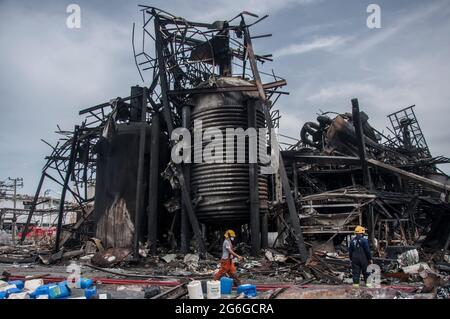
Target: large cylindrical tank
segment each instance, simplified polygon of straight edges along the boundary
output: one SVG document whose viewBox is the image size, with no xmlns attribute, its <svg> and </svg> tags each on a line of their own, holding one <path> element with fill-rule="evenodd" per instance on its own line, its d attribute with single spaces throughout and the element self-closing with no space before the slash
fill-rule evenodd
<svg viewBox="0 0 450 319">
<path fill-rule="evenodd" d="M 246 159 L 244 163 L 226 163 L 225 157 L 223 163 L 192 163 L 191 168 L 191 190 L 193 199 L 201 198 L 196 207 L 197 217 L 201 223 L 227 226 L 248 223 L 250 218 L 249 188 L 248 139 L 245 146 Z M 250 98 L 255 99 L 257 123 L 258 128 L 264 127 L 265 123 L 264 114 L 256 92 L 237 92 L 212 93 L 193 96 L 192 102 L 193 106 L 191 116 L 192 128 L 195 120 L 201 120 L 203 133 L 207 128 L 218 128 L 222 132 L 224 154 L 226 154 L 226 128 L 241 128 L 245 130 L 248 128 L 248 115 L 245 101 Z M 267 203 L 268 198 L 267 175 L 259 175 L 259 188 L 260 210 L 261 215 L 267 213 L 268 208 Z M 237 78 L 225 78 L 216 79 L 216 86 L 221 87 L 252 85 L 247 81 Z M 234 149 L 236 154 L 238 145 L 235 140 Z M 209 142 L 204 142 L 202 148 Z"/>
</svg>

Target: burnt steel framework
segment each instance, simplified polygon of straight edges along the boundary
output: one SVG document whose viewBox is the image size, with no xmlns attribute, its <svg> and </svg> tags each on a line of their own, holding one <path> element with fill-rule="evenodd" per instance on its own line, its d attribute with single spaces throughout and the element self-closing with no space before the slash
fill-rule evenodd
<svg viewBox="0 0 450 319">
<path fill-rule="evenodd" d="M 430 158 L 431 154 L 425 138 L 414 111 L 415 104 L 411 106 L 403 109 L 388 115 L 388 117 L 392 126 L 392 130 L 390 130 L 395 137 L 403 147 L 407 150 L 412 150 L 416 152 L 421 158 Z"/>
<path fill-rule="evenodd" d="M 197 88 L 199 84 L 209 80 L 214 84 L 214 79 L 220 76 L 236 76 L 250 81 L 255 80 L 251 59 L 262 64 L 273 60 L 271 54 L 258 55 L 253 53 L 252 40 L 272 36 L 269 34 L 250 36 L 250 28 L 268 17 L 268 14 L 260 18 L 256 15 L 246 11 L 227 21 L 217 21 L 213 23 L 202 23 L 189 21 L 183 18 L 175 16 L 163 10 L 153 7 L 140 5 L 143 19 L 141 31 L 142 35 L 138 45 L 136 27 L 133 23 L 132 43 L 136 66 L 143 81 L 146 75 L 150 74 L 151 81 L 160 81 L 150 93 L 152 97 L 150 103 L 155 106 L 163 107 L 165 102 L 169 105 L 172 112 L 173 125 L 181 126 L 181 110 L 184 105 L 189 105 L 190 95 L 214 92 L 224 92 L 228 90 L 257 91 L 257 86 L 250 87 L 216 88 L 218 87 Z M 271 110 L 281 95 L 288 93 L 279 89 L 286 84 L 286 80 L 272 73 L 258 71 L 259 75 L 267 83 L 262 86 L 266 92 Z M 278 110 L 274 110 L 271 114 L 272 122 L 277 123 Z M 244 17 L 250 17 L 253 21 L 249 24 Z"/>
<path fill-rule="evenodd" d="M 391 245 L 400 245 L 423 244 L 427 247 L 447 249 L 450 238 L 448 197 L 450 189 L 448 182 L 450 178 L 436 166 L 450 163 L 450 159 L 443 156 L 432 157 L 412 106 L 388 115 L 392 128 L 387 128 L 393 136 L 385 135 L 370 125 L 368 115 L 360 111 L 358 99 L 353 99 L 352 104 L 352 113 L 323 112 L 318 114 L 317 122 L 307 122 L 300 131 L 300 139 L 284 136 L 290 140 L 283 153 L 287 161 L 297 203 L 301 203 L 302 223 L 306 236 L 318 236 L 329 241 L 337 238 L 341 240 L 343 235 L 352 233 L 356 223 L 367 226 L 369 237 L 380 254 L 381 249 L 387 250 Z M 334 119 L 328 116 L 334 114 Z M 421 235 L 426 235 L 425 241 Z"/>
<path fill-rule="evenodd" d="M 151 124 L 156 116 L 162 115 L 163 123 L 160 128 L 170 136 L 174 128 L 186 124 L 182 110 L 188 113 L 190 99 L 194 94 L 246 91 L 256 91 L 264 106 L 265 119 L 269 128 L 278 127 L 279 113 L 273 107 L 281 95 L 289 93 L 280 90 L 287 82 L 273 73 L 267 73 L 259 71 L 257 64 L 272 61 L 270 54 L 259 55 L 254 52 L 252 40 L 271 36 L 270 34 L 250 36 L 250 28 L 268 17 L 267 15 L 261 17 L 246 11 L 227 21 L 217 21 L 213 23 L 202 23 L 189 21 L 154 7 L 140 5 L 143 19 L 142 26 L 142 36 L 139 52 L 136 45 L 136 26 L 133 25 L 132 45 L 137 68 L 143 81 L 150 73 L 150 84 L 139 93 L 125 98 L 119 97 L 98 105 L 81 110 L 79 114 L 85 117 L 81 125 L 77 125 L 72 132 L 58 130 L 63 138 L 54 146 L 50 145 L 52 152 L 43 168 L 41 177 L 22 238 L 24 241 L 44 180 L 49 179 L 62 186 L 61 201 L 55 247 L 55 251 L 59 250 L 69 236 L 62 238 L 62 221 L 65 211 L 63 203 L 67 192 L 72 195 L 77 205 L 74 209 L 81 212 L 81 220 L 87 220 L 92 212 L 92 203 L 95 198 L 88 198 L 87 186 L 95 183 L 96 161 L 95 146 L 101 137 L 114 129 L 114 124 L 122 122 L 142 122 L 142 128 L 140 135 L 139 158 L 136 193 L 136 205 L 135 214 L 139 213 L 143 200 L 143 149 L 145 145 L 145 124 Z M 180 188 L 184 223 L 181 234 L 181 247 L 188 248 L 189 233 L 187 223 L 191 227 L 200 253 L 206 253 L 206 246 L 189 192 L 189 176 L 187 168 L 175 164 L 174 173 Z M 307 256 L 296 207 L 291 193 L 288 179 L 281 159 L 280 174 L 290 213 L 290 222 L 294 230 L 292 234 L 296 241 L 302 260 L 306 260 Z M 225 87 L 214 86 L 215 79 L 220 76 L 233 76 L 248 80 L 252 85 Z M 251 209 L 251 230 L 253 238 L 261 231 L 254 226 L 259 219 L 258 210 Z M 138 231 L 135 231 L 133 244 L 134 256 L 138 256 L 139 246 Z M 148 213 L 154 219 L 156 198 L 150 198 Z M 135 108 L 131 102 L 137 98 L 142 104 L 141 108 Z M 256 254 L 261 244 L 255 242 L 251 251 Z M 211 85 L 198 88 L 199 84 L 208 80 Z M 135 218 L 135 229 L 142 229 L 139 223 L 139 218 Z M 155 231 L 154 226 L 149 226 L 149 230 Z M 252 193 L 254 204 L 256 195 Z"/>
<path fill-rule="evenodd" d="M 130 96 L 124 98 L 118 97 L 104 103 L 81 110 L 79 114 L 85 119 L 70 132 L 59 130 L 62 140 L 52 150 L 42 173 L 26 226 L 30 223 L 44 180 L 48 178 L 62 186 L 55 251 L 59 250 L 72 235 L 86 232 L 85 222 L 92 215 L 94 198 L 89 198 L 88 186 L 96 182 L 97 143 L 115 132 L 117 125 L 131 123 L 137 128 L 138 143 L 134 209 L 133 256 L 139 258 L 141 234 L 145 233 L 151 253 L 156 253 L 159 214 L 158 205 L 161 201 L 158 179 L 161 174 L 167 176 L 180 203 L 179 249 L 188 253 L 192 234 L 200 253 L 204 254 L 207 250 L 205 229 L 196 217 L 196 202 L 191 195 L 191 174 L 189 165 L 171 163 L 164 169 L 160 169 L 158 151 L 162 147 L 156 131 L 170 137 L 175 127 L 189 127 L 191 120 L 192 97 L 203 94 L 233 92 L 253 92 L 261 103 L 266 125 L 270 129 L 278 126 L 279 112 L 273 108 L 280 96 L 288 93 L 281 89 L 287 82 L 273 73 L 259 71 L 260 65 L 272 60 L 270 54 L 259 55 L 254 52 L 253 40 L 270 36 L 270 34 L 252 36 L 250 31 L 254 25 L 266 19 L 245 11 L 227 21 L 204 23 L 189 21 L 152 6 L 139 6 L 142 15 L 141 38 L 137 34 L 137 26 L 133 25 L 132 44 L 136 66 L 143 81 L 149 84 L 145 87 L 133 87 Z M 308 257 L 304 236 L 328 235 L 330 241 L 352 232 L 353 225 L 364 223 L 373 242 L 375 235 L 389 245 L 396 230 L 404 242 L 414 241 L 430 228 L 439 226 L 438 218 L 448 218 L 448 194 L 450 190 L 444 174 L 437 176 L 440 180 L 432 180 L 440 171 L 435 165 L 450 162 L 448 158 L 431 156 L 416 117 L 411 107 L 389 115 L 393 137 L 387 136 L 369 125 L 367 115 L 360 111 L 358 102 L 355 98 L 352 102 L 352 113 L 337 114 L 333 120 L 324 113 L 317 118 L 318 123 L 308 121 L 300 132 L 300 139 L 277 135 L 291 140 L 280 153 L 279 172 L 271 177 L 271 191 L 269 209 L 279 234 L 275 241 L 293 242 L 303 263 Z M 251 247 L 253 256 L 268 245 L 268 222 L 259 210 L 257 165 L 248 165 Z M 63 232 L 62 219 L 67 210 L 63 205 L 67 192 L 76 200 L 73 209 L 80 212 L 79 222 L 68 233 Z M 219 77 L 235 77 L 246 80 L 247 85 L 218 86 Z M 255 110 L 251 103 L 246 104 L 249 126 L 255 126 Z M 146 140 L 146 129 L 151 126 L 150 141 Z M 428 211 L 436 216 L 432 221 L 424 215 Z M 150 160 L 146 161 L 146 144 L 150 150 Z M 149 165 L 149 176 L 145 177 L 145 165 Z M 173 234 L 174 216 L 168 234 Z M 142 213 L 147 217 L 147 226 L 143 224 Z"/>
</svg>

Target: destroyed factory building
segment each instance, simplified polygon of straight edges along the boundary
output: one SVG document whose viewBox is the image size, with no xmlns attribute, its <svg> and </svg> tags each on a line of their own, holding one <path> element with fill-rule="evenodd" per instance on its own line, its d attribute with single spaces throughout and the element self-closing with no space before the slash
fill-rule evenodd
<svg viewBox="0 0 450 319">
<path fill-rule="evenodd" d="M 273 57 L 254 52 L 253 42 L 270 35 L 252 34 L 253 26 L 266 18 L 244 12 L 230 20 L 211 23 L 189 21 L 153 7 L 140 6 L 144 19 L 142 26 L 133 25 L 133 51 L 137 68 L 145 86 L 132 86 L 128 97 L 104 97 L 107 102 L 79 110 L 81 122 L 68 131 L 58 131 L 61 137 L 48 156 L 19 241 L 24 245 L 30 242 L 26 235 L 31 228 L 45 181 L 55 182 L 62 187 L 55 236 L 48 248 L 29 252 L 36 262 L 57 263 L 63 259 L 91 254 L 90 268 L 135 265 L 135 278 L 144 275 L 143 265 L 156 265 L 148 277 L 189 275 L 193 277 L 211 278 L 218 259 L 225 230 L 235 228 L 239 239 L 237 250 L 251 257 L 242 266 L 242 276 L 255 281 L 281 282 L 299 286 L 309 283 L 336 285 L 335 296 L 349 294 L 343 285 L 349 282 L 348 242 L 357 225 L 366 227 L 375 263 L 381 267 L 384 282 L 407 282 L 415 284 L 401 293 L 416 291 L 429 292 L 448 282 L 450 233 L 449 178 L 437 165 L 450 163 L 450 159 L 432 154 L 414 110 L 423 106 L 410 106 L 387 115 L 387 128 L 374 128 L 362 101 L 349 97 L 347 113 L 326 112 L 298 126 L 299 136 L 282 136 L 277 101 L 287 94 L 286 80 L 271 72 L 261 71 Z M 233 136 L 231 142 L 226 133 L 231 128 L 266 130 L 258 136 L 256 161 L 250 163 L 252 136 L 248 135 L 241 142 Z M 210 145 L 215 145 L 212 156 L 218 151 L 238 153 L 244 147 L 243 159 L 233 155 L 233 161 L 195 162 Z M 179 132 L 189 132 L 191 148 L 180 155 L 192 161 L 176 163 L 172 154 L 178 151 Z M 74 200 L 69 210 L 77 212 L 75 223 L 62 223 L 69 208 L 64 204 L 68 193 Z M 224 135 L 224 140 L 205 139 L 204 133 L 215 129 Z M 283 296 L 312 297 L 291 289 Z M 13 260 L 14 253 L 8 252 L 5 260 Z M 261 161 L 263 152 L 271 161 Z M 178 260 L 179 266 L 168 267 Z"/>
</svg>

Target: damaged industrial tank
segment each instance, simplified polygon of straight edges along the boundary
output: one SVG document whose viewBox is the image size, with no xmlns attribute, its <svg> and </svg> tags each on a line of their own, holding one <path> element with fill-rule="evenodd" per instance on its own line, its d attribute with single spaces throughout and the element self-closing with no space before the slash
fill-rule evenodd
<svg viewBox="0 0 450 319">
<path fill-rule="evenodd" d="M 261 103 L 257 98 L 256 92 L 240 91 L 236 90 L 219 93 L 199 94 L 192 98 L 191 128 L 194 132 L 194 122 L 201 121 L 202 134 L 209 129 L 219 129 L 223 137 L 223 155 L 233 151 L 234 161 L 228 164 L 229 159 L 224 157 L 222 163 L 205 163 L 204 159 L 200 164 L 194 162 L 191 166 L 191 189 L 193 200 L 200 199 L 195 213 L 201 223 L 219 225 L 223 223 L 234 224 L 241 224 L 248 223 L 250 218 L 249 189 L 249 145 L 248 138 L 245 139 L 245 162 L 238 161 L 236 155 L 241 147 L 233 134 L 231 143 L 226 143 L 229 138 L 226 133 L 227 129 L 240 129 L 247 130 L 249 126 L 247 110 L 247 103 L 252 100 L 256 107 L 256 129 L 265 128 L 265 121 Z M 268 198 L 267 177 L 259 173 L 261 164 L 258 159 L 258 175 L 260 207 L 261 216 L 268 211 L 267 202 Z M 240 78 L 219 77 L 214 84 L 218 87 L 243 86 L 252 84 Z M 199 154 L 210 141 L 202 141 L 202 148 L 193 148 L 194 158 L 199 158 Z M 227 144 L 232 145 L 233 150 L 227 149 Z M 205 86 L 211 83 L 204 83 L 199 86 Z"/>
</svg>

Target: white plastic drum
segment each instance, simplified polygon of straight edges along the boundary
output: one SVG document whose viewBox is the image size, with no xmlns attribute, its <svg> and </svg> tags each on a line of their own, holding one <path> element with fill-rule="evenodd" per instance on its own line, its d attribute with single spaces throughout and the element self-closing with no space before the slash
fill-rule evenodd
<svg viewBox="0 0 450 319">
<path fill-rule="evenodd" d="M 207 284 L 207 298 L 210 299 L 220 299 L 221 297 L 221 292 L 220 281 L 208 281 Z"/>
<path fill-rule="evenodd" d="M 187 285 L 189 297 L 191 299 L 204 299 L 201 282 L 196 280 L 191 282 Z"/>
</svg>

